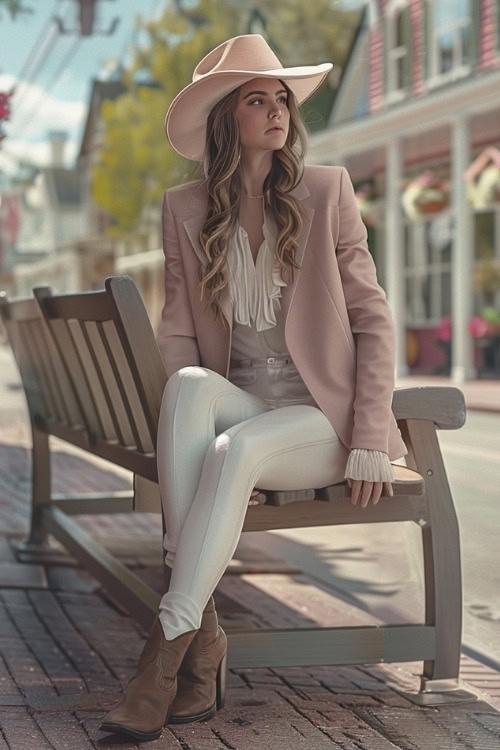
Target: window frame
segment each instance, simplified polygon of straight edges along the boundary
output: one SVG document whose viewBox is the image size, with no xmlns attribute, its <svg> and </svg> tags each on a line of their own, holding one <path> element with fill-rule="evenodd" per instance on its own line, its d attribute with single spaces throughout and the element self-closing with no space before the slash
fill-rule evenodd
<svg viewBox="0 0 500 750">
<path fill-rule="evenodd" d="M 452 240 L 450 260 L 439 260 L 439 251 L 434 248 L 431 252 L 432 259 L 428 260 L 428 249 L 425 243 L 426 237 L 426 226 L 438 217 L 446 216 L 453 218 L 453 206 L 449 206 L 438 214 L 430 214 L 415 220 L 403 217 L 403 225 L 405 249 L 405 257 L 403 263 L 403 276 L 405 288 L 408 280 L 413 296 L 419 281 L 429 284 L 430 317 L 419 317 L 413 316 L 415 301 L 407 300 L 404 313 L 405 328 L 409 330 L 429 328 L 434 328 L 439 324 L 443 314 L 452 314 L 451 310 L 447 313 L 443 311 L 442 284 L 442 276 L 446 273 L 452 274 L 453 256 L 453 240 Z M 492 257 L 500 260 L 500 201 L 484 209 L 471 209 L 471 217 L 473 229 L 473 239 L 472 274 L 477 270 L 479 261 L 477 250 L 477 235 L 475 231 L 476 222 L 475 217 L 479 214 L 491 214 L 493 223 L 493 235 L 494 251 Z M 418 252 L 425 261 L 417 265 L 408 265 L 406 257 L 407 250 L 406 241 L 407 233 L 412 235 L 412 242 L 418 246 Z M 477 315 L 481 306 L 485 303 L 479 292 L 473 290 L 474 303 L 473 308 L 473 314 Z M 495 293 L 495 305 L 500 305 L 500 290 Z M 450 306 L 452 303 L 453 291 L 451 286 L 450 291 Z"/>
<path fill-rule="evenodd" d="M 463 61 L 463 55 L 457 65 L 457 57 L 461 55 L 460 24 L 455 21 L 451 24 L 451 28 L 446 26 L 445 30 L 454 32 L 453 57 L 453 65 L 447 72 L 438 72 L 438 66 L 440 57 L 439 50 L 439 32 L 443 33 L 443 28 L 438 29 L 435 21 L 436 15 L 437 4 L 441 0 L 424 0 L 427 5 L 427 20 L 428 26 L 426 37 L 430 40 L 429 51 L 429 73 L 426 84 L 429 89 L 470 75 L 472 68 L 471 64 Z M 474 33 L 474 25 L 472 16 L 473 12 L 471 5 L 471 0 L 467 0 L 467 5 L 469 34 Z"/>
<path fill-rule="evenodd" d="M 495 43 L 495 47 L 494 47 L 497 59 L 500 55 L 500 0 L 495 0 L 495 22 L 496 28 Z"/>
<path fill-rule="evenodd" d="M 396 87 L 397 73 L 397 67 L 399 63 L 405 56 L 409 57 L 410 71 L 412 66 L 412 33 L 411 8 L 409 0 L 390 0 L 387 6 L 384 18 L 385 22 L 384 30 L 386 42 L 386 69 L 384 72 L 387 77 L 386 86 L 386 99 L 388 103 L 404 100 L 411 95 L 412 81 L 406 86 Z M 409 46 L 402 45 L 396 46 L 396 42 L 397 20 L 398 14 L 407 11 L 410 15 L 410 25 Z"/>
<path fill-rule="evenodd" d="M 405 259 L 403 265 L 403 275 L 405 287 L 410 286 L 410 294 L 406 302 L 404 316 L 406 330 L 433 328 L 439 325 L 443 315 L 451 314 L 451 309 L 449 312 L 443 311 L 442 286 L 442 277 L 448 273 L 450 277 L 450 307 L 451 303 L 452 254 L 449 260 L 439 260 L 440 251 L 435 248 L 431 249 L 431 260 L 427 259 L 429 252 L 426 242 L 428 227 L 437 217 L 452 216 L 452 208 L 448 207 L 438 214 L 423 216 L 415 220 L 404 218 L 403 222 L 405 249 Z M 429 317 L 414 315 L 416 300 L 415 300 L 418 284 L 423 285 L 428 284 L 429 308 Z M 411 242 L 416 245 L 418 253 L 423 260 L 421 263 L 409 265 L 406 260 L 406 242 L 407 234 L 412 235 Z M 451 253 L 454 249 L 452 244 Z"/>
</svg>

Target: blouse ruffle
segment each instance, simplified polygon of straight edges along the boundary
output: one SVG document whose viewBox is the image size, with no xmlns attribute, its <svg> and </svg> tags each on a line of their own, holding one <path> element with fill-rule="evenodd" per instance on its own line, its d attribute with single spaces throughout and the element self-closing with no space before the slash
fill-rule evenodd
<svg viewBox="0 0 500 750">
<path fill-rule="evenodd" d="M 255 325 L 258 332 L 274 327 L 277 321 L 276 315 L 281 309 L 281 288 L 287 285 L 281 278 L 281 269 L 279 263 L 270 249 L 265 224 L 263 228 L 265 238 L 259 249 L 255 263 L 254 263 L 246 231 L 239 224 L 230 251 L 227 256 L 229 272 L 228 277 L 229 291 L 233 306 L 233 315 L 237 323 L 249 326 Z"/>
</svg>

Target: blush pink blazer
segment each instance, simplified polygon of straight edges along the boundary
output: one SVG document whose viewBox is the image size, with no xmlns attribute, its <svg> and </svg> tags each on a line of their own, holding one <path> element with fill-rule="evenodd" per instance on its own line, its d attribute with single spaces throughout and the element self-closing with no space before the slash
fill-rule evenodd
<svg viewBox="0 0 500 750">
<path fill-rule="evenodd" d="M 282 291 L 281 304 L 285 320 L 284 334 L 289 352 L 307 387 L 347 449 L 361 448 L 384 451 L 394 460 L 408 453 L 391 409 L 395 377 L 395 331 L 391 311 L 384 291 L 377 281 L 375 265 L 367 245 L 367 232 L 358 208 L 351 179 L 344 166 L 305 165 L 303 178 L 291 193 L 300 201 L 305 215 L 295 257 L 301 269 Z M 198 265 L 207 263 L 198 238 L 207 208 L 207 193 L 205 180 L 197 180 L 166 190 L 163 206 L 163 241 L 165 256 L 165 299 L 157 340 L 168 376 L 184 366 L 200 365 L 228 377 L 232 329 L 232 308 L 227 285 L 220 302 L 229 325 L 214 321 L 212 312 L 196 292 Z M 277 228 L 271 216 L 270 231 L 277 238 Z"/>
</svg>

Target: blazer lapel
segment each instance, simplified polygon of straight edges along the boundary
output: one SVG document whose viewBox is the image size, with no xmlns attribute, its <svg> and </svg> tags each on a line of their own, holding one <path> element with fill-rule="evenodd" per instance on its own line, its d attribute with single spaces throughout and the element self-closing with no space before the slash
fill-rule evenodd
<svg viewBox="0 0 500 750">
<path fill-rule="evenodd" d="M 205 266 L 208 262 L 199 240 L 199 236 L 205 216 L 207 204 L 206 182 L 202 182 L 195 191 L 188 206 L 188 210 L 196 212 L 194 216 L 183 222 L 186 232 L 202 266 Z M 304 255 L 311 227 L 315 209 L 305 205 L 301 205 L 302 210 L 305 215 L 302 219 L 302 227 L 298 239 L 298 245 L 296 250 L 295 259 L 298 264 L 302 265 Z M 293 281 L 282 287 L 281 308 L 286 320 L 301 271 L 295 268 Z M 222 311 L 232 327 L 233 311 L 227 284 L 221 294 L 220 303 Z M 290 194 L 302 201 L 311 194 L 302 179 Z M 275 243 L 277 239 L 278 231 L 274 217 L 268 214 L 266 220 L 266 226 Z"/>
</svg>

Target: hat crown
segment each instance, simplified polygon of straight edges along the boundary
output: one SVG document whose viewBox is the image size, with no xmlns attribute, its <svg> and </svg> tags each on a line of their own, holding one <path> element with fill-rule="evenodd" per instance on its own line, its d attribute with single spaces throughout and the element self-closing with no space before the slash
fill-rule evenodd
<svg viewBox="0 0 500 750">
<path fill-rule="evenodd" d="M 228 40 L 218 46 L 205 56 L 198 64 L 194 70 L 192 78 L 193 82 L 207 75 L 221 72 L 234 71 L 262 71 L 280 69 L 284 67 L 261 34 L 248 34 L 238 36 Z"/>
</svg>

